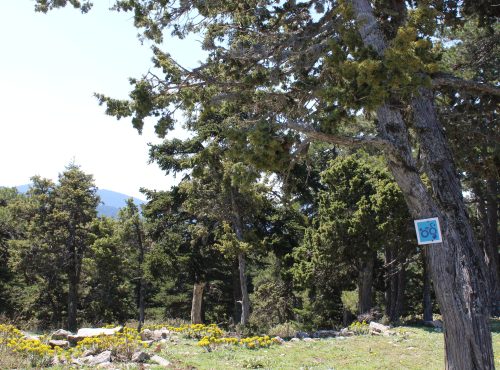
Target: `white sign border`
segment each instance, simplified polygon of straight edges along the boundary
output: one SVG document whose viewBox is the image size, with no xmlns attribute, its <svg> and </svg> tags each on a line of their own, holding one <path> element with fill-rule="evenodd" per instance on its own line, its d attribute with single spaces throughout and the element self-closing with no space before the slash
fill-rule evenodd
<svg viewBox="0 0 500 370">
<path fill-rule="evenodd" d="M 414 220 L 415 228 L 417 236 L 418 245 L 434 244 L 441 243 L 442 243 L 442 233 L 440 225 L 439 218 L 437 217 L 432 217 L 434 218 L 430 218 Z M 426 222 L 424 221 L 435 221 L 437 224 L 439 239 L 428 241 L 422 242 L 420 239 L 420 234 L 418 230 L 418 223 L 422 222 Z"/>
</svg>

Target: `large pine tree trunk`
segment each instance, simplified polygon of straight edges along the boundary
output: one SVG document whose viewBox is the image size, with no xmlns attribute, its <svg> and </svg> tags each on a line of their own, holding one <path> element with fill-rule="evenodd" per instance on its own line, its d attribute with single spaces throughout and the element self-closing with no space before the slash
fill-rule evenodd
<svg viewBox="0 0 500 370">
<path fill-rule="evenodd" d="M 422 256 L 423 262 L 423 321 L 432 321 L 433 319 L 432 303 L 431 294 L 431 281 L 430 274 L 428 270 L 428 261 L 426 249 L 425 248 Z"/>
<path fill-rule="evenodd" d="M 375 254 L 370 254 L 366 260 L 362 261 L 359 271 L 358 284 L 358 309 L 359 315 L 370 311 L 372 307 L 372 294 L 373 278 L 375 259 Z"/>
<path fill-rule="evenodd" d="M 206 283 L 204 282 L 198 282 L 193 284 L 193 292 L 191 312 L 191 324 L 202 324 L 202 308 L 203 294 Z"/>
<path fill-rule="evenodd" d="M 430 267 L 437 298 L 443 318 L 447 369 L 494 369 L 494 363 L 489 318 L 488 284 L 485 274 L 484 260 L 479 247 L 474 238 L 463 199 L 460 185 L 442 129 L 437 117 L 430 92 L 421 88 L 420 95 L 413 100 L 414 125 L 426 166 L 426 171 L 432 187 L 432 195 L 428 192 L 419 175 L 408 138 L 408 132 L 401 113 L 398 109 L 384 104 L 377 109 L 378 127 L 379 135 L 389 142 L 386 152 L 389 167 L 405 198 L 411 213 L 416 218 L 439 217 L 443 234 L 443 243 L 434 245 L 429 248 Z M 353 9 L 358 20 L 360 34 L 365 45 L 372 47 L 382 56 L 386 47 L 386 42 L 374 16 L 370 2 L 366 0 L 352 0 Z"/>
</svg>

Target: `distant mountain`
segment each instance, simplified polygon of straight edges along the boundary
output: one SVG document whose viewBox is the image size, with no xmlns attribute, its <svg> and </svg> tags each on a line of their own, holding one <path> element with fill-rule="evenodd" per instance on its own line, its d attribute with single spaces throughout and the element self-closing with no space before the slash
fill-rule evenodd
<svg viewBox="0 0 500 370">
<path fill-rule="evenodd" d="M 119 209 L 125 206 L 128 199 L 132 198 L 135 204 L 140 207 L 140 205 L 145 203 L 144 201 L 130 196 L 125 194 L 116 192 L 109 190 L 103 189 L 99 189 L 97 193 L 101 199 L 101 204 L 97 208 L 98 213 L 100 216 L 103 215 L 110 217 L 117 217 Z"/>
<path fill-rule="evenodd" d="M 145 203 L 144 201 L 130 196 L 125 194 L 116 192 L 109 190 L 103 189 L 99 189 L 97 192 L 101 200 L 101 204 L 97 207 L 98 215 L 100 216 L 117 217 L 120 208 L 124 207 L 126 205 L 126 201 L 130 198 L 133 198 L 134 203 L 138 206 Z M 28 191 L 30 184 L 24 184 L 26 185 L 17 186 L 16 189 L 21 193 L 25 193 Z"/>
</svg>

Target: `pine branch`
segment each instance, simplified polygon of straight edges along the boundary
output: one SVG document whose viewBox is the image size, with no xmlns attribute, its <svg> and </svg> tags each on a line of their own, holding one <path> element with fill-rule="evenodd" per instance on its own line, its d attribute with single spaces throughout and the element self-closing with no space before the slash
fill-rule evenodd
<svg viewBox="0 0 500 370">
<path fill-rule="evenodd" d="M 287 122 L 286 126 L 307 136 L 310 141 L 318 141 L 348 147 L 356 147 L 371 146 L 383 150 L 391 149 L 391 144 L 387 141 L 377 136 L 371 137 L 357 137 L 334 135 L 321 132 L 315 130 L 298 123 L 291 122 Z"/>
<path fill-rule="evenodd" d="M 500 96 L 500 87 L 491 84 L 485 83 L 469 80 L 465 80 L 455 76 L 448 74 L 441 73 L 435 75 L 432 80 L 432 84 L 433 88 L 448 87 L 452 87 L 461 90 L 496 96 Z"/>
</svg>

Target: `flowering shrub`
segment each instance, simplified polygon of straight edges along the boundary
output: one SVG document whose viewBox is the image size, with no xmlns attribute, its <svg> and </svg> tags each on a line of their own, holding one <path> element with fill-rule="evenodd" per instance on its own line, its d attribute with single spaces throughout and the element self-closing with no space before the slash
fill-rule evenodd
<svg viewBox="0 0 500 370">
<path fill-rule="evenodd" d="M 356 335 L 362 335 L 369 334 L 370 330 L 369 329 L 369 325 L 364 321 L 361 322 L 357 321 L 350 324 L 352 325 L 349 326 L 349 330 L 353 332 Z"/>
<path fill-rule="evenodd" d="M 89 351 L 92 353 L 98 353 L 109 350 L 111 351 L 113 355 L 121 359 L 130 360 L 134 352 L 147 347 L 146 343 L 142 341 L 139 332 L 132 328 L 124 327 L 123 332 L 119 332 L 113 335 L 103 335 L 96 337 L 91 337 L 85 338 L 78 343 L 76 347 L 72 350 L 74 355 L 80 355 L 84 352 Z"/>
<path fill-rule="evenodd" d="M 21 331 L 11 325 L 0 324 L 0 350 L 8 350 L 24 358 L 28 359 L 32 367 L 45 367 L 51 364 L 52 359 L 56 354 L 59 355 L 63 350 L 59 348 L 53 348 L 42 340 L 25 338 Z"/>
<path fill-rule="evenodd" d="M 278 344 L 280 343 L 276 338 L 271 339 L 268 335 L 264 336 L 257 336 L 244 338 L 240 339 L 232 337 L 226 337 L 218 338 L 205 336 L 199 341 L 197 345 L 204 348 L 209 352 L 218 347 L 218 346 L 229 345 L 233 345 L 251 349 L 267 348 L 274 344 Z"/>
<path fill-rule="evenodd" d="M 11 352 L 17 353 L 24 357 L 28 358 L 30 362 L 33 367 L 45 367 L 50 365 L 53 359 L 56 354 L 60 354 L 64 351 L 61 348 L 57 347 L 53 349 L 51 346 L 39 340 L 33 339 L 27 339 L 22 338 L 18 339 L 10 339 L 7 343 L 7 347 L 13 351 Z"/>
<path fill-rule="evenodd" d="M 165 328 L 172 332 L 177 333 L 181 335 L 186 338 L 196 339 L 200 339 L 204 337 L 212 337 L 219 338 L 223 336 L 224 332 L 215 324 L 206 325 L 204 324 L 186 324 L 179 326 L 173 326 L 161 324 L 156 324 L 154 325 L 145 325 L 143 329 L 156 330 Z"/>
<path fill-rule="evenodd" d="M 19 338 L 17 339 L 23 338 L 23 336 L 22 332 L 12 325 L 0 324 L 0 347 L 5 346 L 8 340 Z"/>
</svg>

